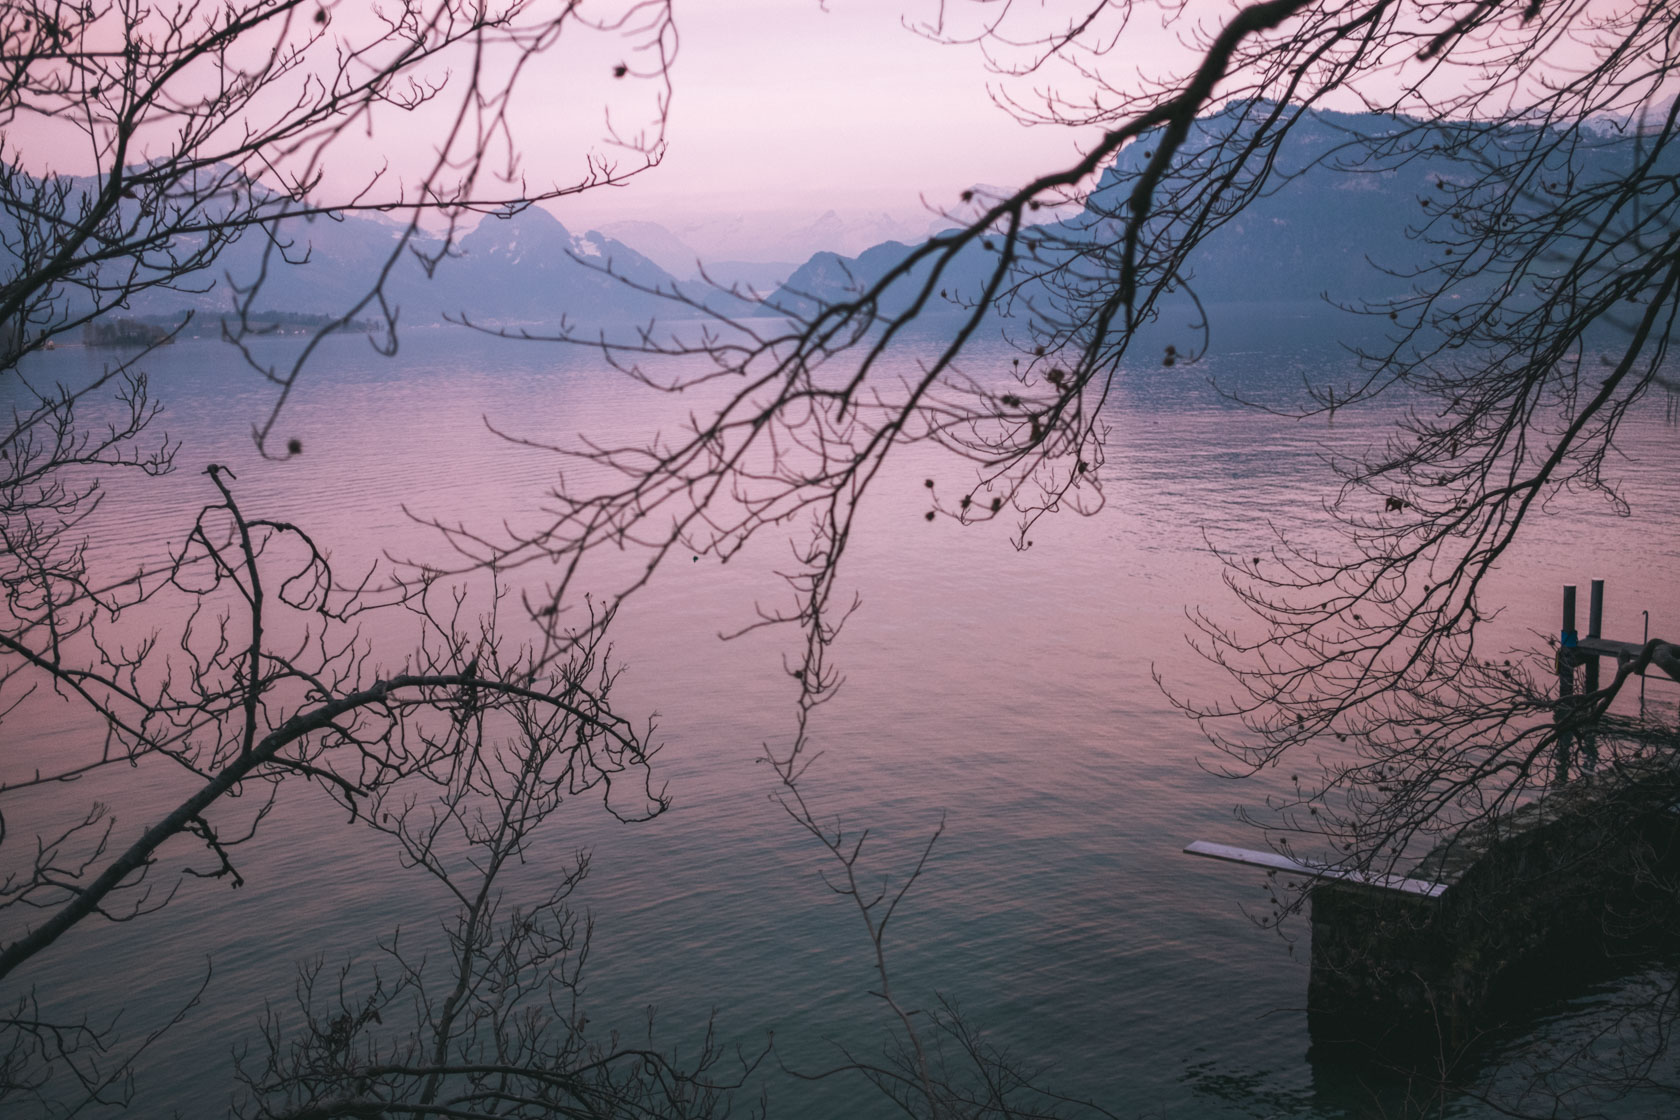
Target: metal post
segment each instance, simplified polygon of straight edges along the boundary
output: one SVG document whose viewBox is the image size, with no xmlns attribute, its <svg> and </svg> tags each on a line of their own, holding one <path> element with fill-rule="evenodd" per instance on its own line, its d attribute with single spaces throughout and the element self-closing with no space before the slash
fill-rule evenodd
<svg viewBox="0 0 1680 1120">
<path fill-rule="evenodd" d="M 1645 684 L 1648 673 L 1641 673 L 1640 678 L 1639 718 L 1642 722 L 1646 716 L 1645 697 Z M 1643 625 L 1641 644 L 1642 649 L 1649 641 L 1649 609 L 1642 611 Z"/>
<path fill-rule="evenodd" d="M 1593 579 L 1590 585 L 1589 612 L 1587 635 L 1590 639 L 1602 638 L 1602 622 L 1605 580 Z M 1600 657 L 1595 654 L 1585 658 L 1583 692 L 1586 696 L 1596 694 L 1600 687 Z M 1581 737 L 1581 764 L 1584 772 L 1596 769 L 1597 755 L 1596 735 L 1590 730 L 1585 730 Z"/>
<path fill-rule="evenodd" d="M 1558 697 L 1554 710 L 1554 722 L 1556 738 L 1556 784 L 1562 784 L 1568 780 L 1572 737 L 1570 719 L 1573 710 L 1575 649 L 1577 644 L 1576 623 L 1576 585 L 1565 585 L 1563 592 L 1563 613 L 1556 667 L 1558 678 Z"/>
</svg>

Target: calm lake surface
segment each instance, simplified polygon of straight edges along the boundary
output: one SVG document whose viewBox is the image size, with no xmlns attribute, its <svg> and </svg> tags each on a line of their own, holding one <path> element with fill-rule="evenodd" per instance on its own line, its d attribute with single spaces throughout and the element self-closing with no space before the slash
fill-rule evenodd
<svg viewBox="0 0 1680 1120">
<path fill-rule="evenodd" d="M 835 652 L 848 683 L 815 725 L 822 754 L 805 787 L 824 813 L 870 834 L 870 874 L 896 885 L 943 817 L 945 833 L 887 938 L 895 989 L 903 1003 L 932 1008 L 941 993 L 1050 1085 L 1129 1117 L 1373 1117 L 1400 1112 L 1408 1089 L 1308 1055 L 1306 921 L 1265 931 L 1244 914 L 1268 909 L 1261 873 L 1179 854 L 1195 838 L 1261 847 L 1263 838 L 1233 817 L 1289 783 L 1283 772 L 1237 781 L 1216 774 L 1221 760 L 1155 684 L 1208 700 L 1223 684 L 1185 642 L 1187 609 L 1240 620 L 1203 533 L 1239 549 L 1264 546 L 1268 522 L 1309 525 L 1333 487 L 1321 456 L 1380 433 L 1381 417 L 1298 422 L 1236 408 L 1209 387 L 1208 378 L 1278 397 L 1348 361 L 1331 343 L 1260 329 L 1226 331 L 1214 356 L 1197 366 L 1127 373 L 1110 403 L 1104 510 L 1041 522 L 1027 551 L 1012 548 L 1005 528 L 925 522 L 927 476 L 957 493 L 974 468 L 912 449 L 873 493 L 845 577 L 864 602 Z M 824 853 L 773 804 L 761 747 L 790 737 L 795 694 L 781 668 L 789 634 L 719 641 L 780 590 L 768 575 L 788 546 L 768 536 L 735 565 L 684 562 L 665 571 L 616 620 L 620 711 L 659 718 L 657 773 L 675 804 L 651 823 L 620 825 L 590 802 L 574 804 L 522 875 L 533 890 L 587 847 L 593 868 L 574 900 L 595 917 L 585 996 L 594 1023 L 636 1031 L 655 1005 L 660 1041 L 688 1053 L 712 1012 L 721 1038 L 755 1049 L 772 1030 L 782 1062 L 810 1073 L 842 1062 L 840 1047 L 876 1056 L 888 1026 L 862 925 L 820 879 Z M 421 557 L 438 545 L 403 509 L 484 526 L 533 524 L 558 460 L 496 440 L 483 421 L 538 439 L 645 432 L 696 405 L 633 386 L 587 351 L 498 342 L 455 330 L 409 331 L 389 362 L 354 338 L 329 343 L 277 429 L 305 450 L 287 463 L 259 460 L 248 435 L 272 397 L 227 346 L 185 341 L 147 360 L 168 434 L 182 443 L 173 477 L 119 483 L 90 529 L 93 554 L 116 572 L 181 540 L 211 491 L 204 464 L 231 466 L 246 512 L 298 521 L 347 569 L 390 552 Z M 241 860 L 246 888 L 190 880 L 169 908 L 136 924 L 79 928 L 38 961 L 28 977 L 51 1004 L 114 1014 L 136 1044 L 209 974 L 204 1000 L 141 1059 L 140 1115 L 218 1115 L 233 1090 L 231 1052 L 254 1037 L 265 1004 L 284 1011 L 301 961 L 372 962 L 381 937 L 433 938 L 446 907 L 437 890 L 307 785 L 295 783 Z M 1677 435 L 1657 399 L 1624 426 L 1617 464 L 1634 517 L 1620 517 L 1594 496 L 1566 497 L 1538 519 L 1498 574 L 1496 646 L 1531 648 L 1556 627 L 1561 584 L 1607 578 L 1606 634 L 1628 639 L 1680 629 L 1680 475 L 1671 468 Z M 98 798 L 116 805 L 120 834 L 143 829 L 172 789 L 172 776 L 144 768 L 114 772 L 5 806 L 12 837 Z M 1639 975 L 1580 989 L 1497 1045 L 1485 1076 L 1550 1042 L 1582 1037 Z M 893 1107 L 855 1075 L 809 1083 L 773 1072 L 762 1080 L 774 1116 L 892 1116 Z M 88 729 L 49 709 L 5 726 L 6 770 L 79 746 Z M 81 380 L 109 355 L 71 347 L 29 359 L 33 377 Z M 1616 1103 L 1616 1116 L 1668 1115 L 1668 1099 Z M 1473 1099 L 1444 1101 L 1450 1116 L 1492 1115 Z M 1674 704 L 1676 690 L 1653 682 L 1651 701 Z"/>
</svg>

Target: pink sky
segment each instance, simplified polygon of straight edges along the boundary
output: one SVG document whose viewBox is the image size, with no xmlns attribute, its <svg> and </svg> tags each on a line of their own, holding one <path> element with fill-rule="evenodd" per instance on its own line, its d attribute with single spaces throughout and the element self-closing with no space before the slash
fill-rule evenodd
<svg viewBox="0 0 1680 1120">
<path fill-rule="evenodd" d="M 664 162 L 621 188 L 595 189 L 548 205 L 570 228 L 582 230 L 631 219 L 680 225 L 723 215 L 774 215 L 790 229 L 834 209 L 849 217 L 887 213 L 912 235 L 973 185 L 1008 187 L 1074 162 L 1095 133 L 1020 124 L 992 102 L 1002 81 L 973 46 L 940 45 L 913 33 L 903 23 L 936 17 L 940 0 L 673 0 L 680 45 L 670 77 L 673 90 Z M 511 119 L 522 181 L 532 193 L 569 185 L 588 174 L 590 153 L 616 154 L 603 140 L 606 105 L 621 130 L 645 129 L 660 82 L 611 77 L 619 61 L 642 71 L 649 61 L 622 38 L 574 23 L 521 73 Z M 433 168 L 474 59 L 459 47 L 400 79 L 448 83 L 442 96 L 412 114 L 384 108 L 318 145 L 307 139 L 289 156 L 267 148 L 246 172 L 320 180 L 317 202 L 356 197 L 364 204 L 407 197 Z M 304 60 L 259 94 L 213 138 L 235 150 L 249 131 L 261 132 L 310 99 L 309 83 L 331 73 L 346 44 L 362 47 L 383 30 L 370 0 L 336 0 L 322 25 L 302 15 L 259 28 L 240 40 L 228 61 L 255 69 L 268 62 L 278 42 L 299 45 Z M 31 170 L 90 174 L 108 160 L 114 129 L 108 113 L 93 120 L 94 145 L 77 105 L 48 98 L 7 122 L 7 152 Z M 182 117 L 163 110 L 146 115 L 124 158 L 131 165 L 176 154 Z M 213 55 L 172 76 L 161 104 L 188 107 L 227 76 Z M 1129 30 L 1126 53 L 1109 59 L 1146 68 L 1159 64 L 1159 13 L 1152 11 Z M 153 23 L 181 18 L 191 31 L 218 17 L 221 0 L 189 0 L 184 17 L 159 9 Z M 585 0 L 582 17 L 606 22 L 641 10 L 636 0 Z M 1032 5 L 1033 19 L 1066 20 L 1066 4 Z M 93 39 L 122 36 L 114 13 L 94 27 Z M 515 56 L 504 48 L 491 49 L 488 88 L 497 86 L 494 66 Z M 990 3 L 955 3 L 958 18 L 996 10 Z M 490 183 L 473 195 L 495 198 L 520 191 Z M 1032 81 L 1011 83 L 1015 96 L 1032 101 Z M 1229 0 L 1208 0 L 1208 15 L 1225 13 Z M 386 41 L 369 54 L 380 59 L 394 48 Z M 619 152 L 623 165 L 640 162 L 634 154 Z"/>
<path fill-rule="evenodd" d="M 622 188 L 594 190 L 553 203 L 552 210 L 572 228 L 584 229 L 630 218 L 671 223 L 725 213 L 777 213 L 811 220 L 827 210 L 885 212 L 904 220 L 956 204 L 963 189 L 978 184 L 1008 187 L 1071 163 L 1096 134 L 1057 127 L 1025 127 L 994 105 L 990 94 L 1003 87 L 1027 104 L 1050 77 L 1002 80 L 974 47 L 938 45 L 905 29 L 903 22 L 932 19 L 942 6 L 936 0 L 740 0 L 676 0 L 679 41 L 664 163 Z M 603 135 L 603 99 L 610 100 L 621 128 L 645 124 L 656 83 L 612 80 L 616 61 L 641 62 L 621 41 L 574 27 L 523 76 L 515 123 L 525 179 L 533 189 L 576 181 Z M 425 164 L 443 118 L 434 113 L 382 116 L 371 138 L 339 137 L 323 163 L 328 183 L 360 183 L 389 163 L 388 181 L 412 182 L 416 164 Z M 1161 29 L 1162 9 L 1139 4 L 1116 49 L 1101 60 L 1102 70 L 1119 83 L 1181 67 L 1188 59 L 1177 39 L 1197 26 L 1214 27 L 1231 12 L 1232 0 L 1189 0 L 1172 30 Z M 12 146 L 62 169 L 86 173 L 86 141 L 66 143 L 27 117 L 12 122 Z M 333 7 L 332 35 L 354 37 L 370 11 L 364 0 L 344 0 Z M 1020 3 L 1024 19 L 1054 21 L 1085 5 Z M 634 0 L 590 0 L 581 10 L 604 18 L 634 6 Z M 948 7 L 956 20 L 997 11 L 997 4 L 953 2 Z M 1079 78 L 1062 90 L 1079 97 Z M 439 74 L 460 60 L 438 61 Z"/>
<path fill-rule="evenodd" d="M 921 209 L 920 195 L 938 204 L 955 203 L 961 190 L 978 183 L 1010 185 L 1076 159 L 1079 136 L 1067 129 L 1022 127 L 988 98 L 988 82 L 997 82 L 973 48 L 935 45 L 903 28 L 900 17 L 919 14 L 914 0 L 830 0 L 827 11 L 815 0 L 715 0 L 678 8 L 681 46 L 674 74 L 675 91 L 664 164 L 623 190 L 590 192 L 555 206 L 569 225 L 601 224 L 623 218 L 659 220 L 662 214 L 728 211 L 866 209 L 913 215 Z"/>
</svg>

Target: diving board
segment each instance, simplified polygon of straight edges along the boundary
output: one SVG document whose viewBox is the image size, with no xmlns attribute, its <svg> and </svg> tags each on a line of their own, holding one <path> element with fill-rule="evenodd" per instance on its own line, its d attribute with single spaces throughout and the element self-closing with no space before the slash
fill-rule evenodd
<svg viewBox="0 0 1680 1120">
<path fill-rule="evenodd" d="M 1435 898 L 1447 889 L 1448 884 L 1396 875 L 1382 874 L 1341 868 L 1299 860 L 1276 852 L 1255 850 L 1197 840 L 1182 850 L 1187 854 L 1305 875 L 1313 878 L 1353 882 L 1378 888 Z"/>
</svg>

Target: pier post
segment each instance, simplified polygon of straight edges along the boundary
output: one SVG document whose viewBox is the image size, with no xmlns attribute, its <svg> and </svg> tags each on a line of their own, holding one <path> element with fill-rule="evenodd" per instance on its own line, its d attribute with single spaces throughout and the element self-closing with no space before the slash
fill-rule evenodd
<svg viewBox="0 0 1680 1120">
<path fill-rule="evenodd" d="M 1592 639 L 1602 638 L 1602 622 L 1605 580 L 1593 579 L 1590 586 L 1589 611 L 1587 636 Z M 1589 729 L 1581 733 L 1581 768 L 1589 773 L 1597 768 L 1598 753 L 1595 733 Z M 1600 687 L 1600 656 L 1593 655 L 1585 659 L 1583 693 L 1589 696 L 1597 693 Z"/>
<path fill-rule="evenodd" d="M 1591 583 L 1590 592 L 1587 637 L 1595 639 L 1602 637 L 1602 620 L 1605 580 L 1595 578 Z M 1593 657 L 1586 663 L 1584 692 L 1595 692 L 1599 686 L 1598 657 Z"/>
<path fill-rule="evenodd" d="M 1557 729 L 1555 755 L 1556 762 L 1555 783 L 1560 784 L 1567 782 L 1571 758 L 1572 733 L 1569 729 L 1570 718 L 1573 712 L 1574 672 L 1578 639 L 1576 629 L 1577 585 L 1564 585 L 1562 621 L 1556 664 L 1558 679 L 1558 697 L 1554 710 L 1554 724 Z"/>
</svg>

